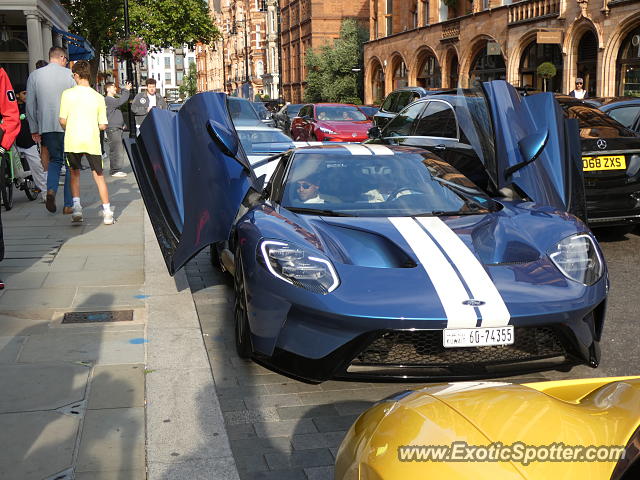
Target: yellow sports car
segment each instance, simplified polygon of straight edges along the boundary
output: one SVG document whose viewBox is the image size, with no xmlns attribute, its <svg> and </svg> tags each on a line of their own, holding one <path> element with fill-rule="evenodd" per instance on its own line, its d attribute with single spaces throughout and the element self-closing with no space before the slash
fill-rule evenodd
<svg viewBox="0 0 640 480">
<path fill-rule="evenodd" d="M 640 480 L 640 377 L 617 377 L 518 384 L 491 382 L 463 382 L 430 386 L 397 394 L 382 401 L 364 412 L 349 430 L 338 452 L 335 471 L 335 480 L 486 479 L 495 480 L 514 479 Z"/>
</svg>

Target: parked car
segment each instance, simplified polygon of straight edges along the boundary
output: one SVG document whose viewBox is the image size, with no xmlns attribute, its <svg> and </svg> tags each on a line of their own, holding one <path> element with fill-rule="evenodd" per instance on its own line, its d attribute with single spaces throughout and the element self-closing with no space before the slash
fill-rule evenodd
<svg viewBox="0 0 640 480">
<path fill-rule="evenodd" d="M 602 102 L 598 108 L 613 118 L 625 127 L 640 133 L 640 97 L 618 97 L 600 101 Z"/>
<path fill-rule="evenodd" d="M 228 108 L 232 119 L 235 126 L 263 126 L 263 123 L 249 100 L 243 98 L 228 96 Z"/>
<path fill-rule="evenodd" d="M 618 226 L 621 233 L 628 231 L 636 224 L 640 222 L 640 135 L 627 128 L 601 110 L 573 97 L 561 95 L 555 96 L 568 117 L 577 119 L 579 123 L 588 219 L 591 227 L 608 226 Z"/>
<path fill-rule="evenodd" d="M 252 106 L 253 106 L 260 119 L 266 126 L 271 127 L 275 127 L 275 122 L 272 114 L 266 107 L 263 102 L 252 102 Z"/>
<path fill-rule="evenodd" d="M 378 112 L 374 114 L 373 121 L 376 126 L 381 129 L 402 110 L 408 105 L 414 101 L 432 93 L 434 93 L 421 87 L 402 87 L 389 94 L 382 103 Z"/>
<path fill-rule="evenodd" d="M 287 104 L 280 109 L 275 115 L 274 113 L 274 119 L 276 123 L 276 127 L 280 129 L 287 134 L 290 134 L 290 128 L 292 119 L 297 116 L 300 109 L 302 108 L 303 104 Z"/>
<path fill-rule="evenodd" d="M 371 144 L 322 145 L 288 151 L 273 157 L 276 169 L 266 186 L 259 181 L 244 152 L 227 111 L 225 95 L 211 92 L 193 96 L 178 114 L 152 109 L 137 138 L 125 142 L 169 272 L 173 274 L 201 249 L 216 244 L 214 259 L 234 276 L 236 349 L 240 357 L 250 357 L 274 370 L 313 383 L 335 378 L 368 380 L 385 378 L 420 379 L 472 377 L 598 364 L 608 288 L 607 269 L 598 244 L 586 225 L 573 215 L 576 189 L 581 178 L 566 132 L 568 124 L 550 93 L 521 99 L 508 83 L 497 81 L 468 94 L 473 103 L 459 123 L 478 168 L 487 170 L 501 188 L 527 192 L 527 198 L 490 196 L 444 160 L 423 149 Z"/>
<path fill-rule="evenodd" d="M 371 480 L 444 479 L 457 480 L 542 479 L 634 480 L 640 478 L 640 417 L 638 413 L 640 402 L 640 377 L 617 377 L 538 382 L 519 384 L 491 382 L 463 382 L 426 386 L 401 392 L 386 398 L 364 412 L 349 429 L 337 453 L 334 480 Z M 597 456 L 599 461 L 588 461 Z"/>
<path fill-rule="evenodd" d="M 279 129 L 265 126 L 236 126 L 235 128 L 241 143 L 250 163 L 258 176 L 263 174 L 267 175 L 266 179 L 269 179 L 276 165 L 276 162 L 261 162 L 264 160 L 276 154 L 292 149 L 312 145 L 314 142 L 304 142 L 294 141 Z M 315 142 L 317 144 L 321 142 Z"/>
<path fill-rule="evenodd" d="M 292 120 L 291 129 L 291 135 L 294 140 L 313 141 L 360 142 L 368 138 L 368 131 L 373 124 L 360 109 L 354 105 L 346 104 L 322 103 L 318 104 L 307 104 L 300 111 L 297 117 Z"/>
</svg>

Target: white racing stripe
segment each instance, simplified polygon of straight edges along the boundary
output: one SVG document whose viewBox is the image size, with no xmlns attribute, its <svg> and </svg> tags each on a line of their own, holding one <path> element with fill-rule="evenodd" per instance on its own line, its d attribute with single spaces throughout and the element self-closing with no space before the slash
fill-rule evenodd
<svg viewBox="0 0 640 480">
<path fill-rule="evenodd" d="M 469 297 L 458 275 L 440 249 L 413 218 L 407 217 L 387 217 L 404 238 L 412 249 L 429 277 L 443 306 L 447 319 L 447 328 L 475 328 L 477 323 L 477 316 L 474 308 L 463 304 Z"/>
<path fill-rule="evenodd" d="M 386 146 L 385 145 L 377 144 L 366 144 L 362 146 L 364 146 L 369 149 L 376 155 L 394 155 L 394 151 Z"/>
<path fill-rule="evenodd" d="M 350 151 L 352 155 L 371 155 L 374 153 L 365 147 L 366 146 L 356 144 L 353 144 L 349 145 L 341 145 L 345 148 Z"/>
<path fill-rule="evenodd" d="M 484 305 L 477 307 L 480 311 L 482 319 L 481 327 L 496 327 L 509 325 L 510 313 L 495 285 L 480 262 L 454 231 L 450 228 L 440 218 L 432 217 L 421 217 L 417 219 L 439 244 L 459 271 L 462 278 L 473 295 L 473 299 L 484 301 Z"/>
</svg>

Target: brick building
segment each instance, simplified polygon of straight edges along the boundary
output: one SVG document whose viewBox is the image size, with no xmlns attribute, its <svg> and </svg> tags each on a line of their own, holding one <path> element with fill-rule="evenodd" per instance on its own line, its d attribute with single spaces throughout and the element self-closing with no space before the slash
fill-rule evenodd
<svg viewBox="0 0 640 480">
<path fill-rule="evenodd" d="M 213 90 L 252 97 L 256 94 L 264 94 L 264 86 L 262 77 L 265 73 L 267 40 L 266 33 L 267 0 L 209 0 L 209 7 L 215 18 L 215 23 L 223 38 L 205 47 L 201 53 L 201 65 L 206 64 L 206 73 L 199 81 L 199 87 L 203 90 Z"/>
<path fill-rule="evenodd" d="M 365 46 L 365 103 L 377 103 L 395 88 L 405 85 L 419 85 L 431 88 L 468 86 L 477 80 L 505 79 L 517 86 L 529 85 L 535 88 L 543 88 L 543 79 L 536 74 L 537 65 L 547 61 L 556 65 L 556 76 L 547 81 L 547 89 L 566 93 L 572 90 L 575 78 L 583 77 L 590 96 L 640 95 L 640 0 L 524 0 L 514 3 L 507 0 L 458 0 L 454 8 L 447 7 L 441 0 L 370 0 L 370 40 Z"/>
<path fill-rule="evenodd" d="M 280 0 L 281 30 L 281 50 L 282 80 L 283 90 L 281 94 L 284 100 L 299 104 L 303 99 L 306 74 L 304 64 L 305 52 L 310 48 L 317 48 L 338 38 L 342 20 L 346 18 L 354 18 L 365 23 L 369 21 L 369 8 L 370 0 L 355 0 L 348 2 L 341 0 Z"/>
</svg>

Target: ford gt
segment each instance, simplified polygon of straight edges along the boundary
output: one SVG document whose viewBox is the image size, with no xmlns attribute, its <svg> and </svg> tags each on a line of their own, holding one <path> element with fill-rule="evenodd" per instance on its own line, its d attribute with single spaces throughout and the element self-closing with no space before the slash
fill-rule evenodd
<svg viewBox="0 0 640 480">
<path fill-rule="evenodd" d="M 127 150 L 169 271 L 172 275 L 200 250 L 212 244 L 215 261 L 234 276 L 236 346 L 239 353 L 286 375 L 313 383 L 333 379 L 416 379 L 485 377 L 585 364 L 598 366 L 608 287 L 607 270 L 598 243 L 579 217 L 582 211 L 579 143 L 569 141 L 576 130 L 549 93 L 521 98 L 506 82 L 494 82 L 469 95 L 471 107 L 458 110 L 469 162 L 496 184 L 490 194 L 437 155 L 414 147 L 375 145 L 323 145 L 290 150 L 263 161 L 277 163 L 268 182 L 256 176 L 230 119 L 225 94 L 207 93 L 193 96 L 177 114 L 153 110 L 141 127 L 141 135 L 127 141 Z"/>
</svg>

